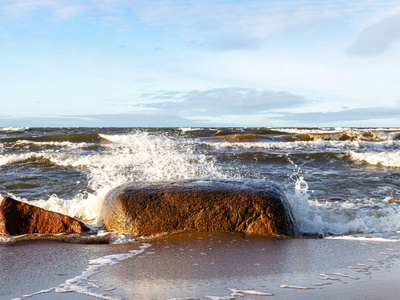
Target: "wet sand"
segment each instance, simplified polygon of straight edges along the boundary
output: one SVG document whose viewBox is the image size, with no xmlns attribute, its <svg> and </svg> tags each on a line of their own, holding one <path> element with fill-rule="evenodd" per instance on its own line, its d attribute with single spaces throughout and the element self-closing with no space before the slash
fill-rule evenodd
<svg viewBox="0 0 400 300">
<path fill-rule="evenodd" d="M 0 246 L 0 299 L 23 298 L 24 294 L 34 299 L 96 299 L 95 296 L 112 299 L 192 299 L 317 299 L 323 297 L 327 299 L 394 299 L 400 294 L 400 263 L 400 246 L 396 243 L 322 239 L 284 239 L 234 233 L 204 233 L 185 233 L 170 235 L 129 244 L 113 245 L 102 244 L 91 245 L 63 243 L 51 241 L 33 241 Z M 56 293 L 54 289 L 46 293 L 34 294 L 41 291 L 59 286 L 76 276 L 76 289 L 90 291 L 92 296 L 72 292 L 66 293 Z"/>
</svg>

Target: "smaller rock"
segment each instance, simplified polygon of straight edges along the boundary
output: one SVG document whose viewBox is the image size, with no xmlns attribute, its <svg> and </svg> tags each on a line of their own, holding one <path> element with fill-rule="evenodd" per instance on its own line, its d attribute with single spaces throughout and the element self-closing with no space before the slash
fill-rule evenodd
<svg viewBox="0 0 400 300">
<path fill-rule="evenodd" d="M 388 199 L 388 202 L 393 203 L 399 203 L 400 205 L 400 198 L 390 198 L 392 199 Z"/>
<path fill-rule="evenodd" d="M 50 211 L 25 203 L 16 200 L 9 197 L 4 197 L 0 205 L 0 233 L 6 234 L 14 236 L 17 235 L 37 233 L 49 234 L 68 233 L 82 233 L 90 230 L 85 224 L 68 216 L 55 212 Z"/>
<path fill-rule="evenodd" d="M 228 142 L 258 142 L 263 140 L 261 135 L 255 134 L 250 133 L 248 134 L 235 134 L 219 136 L 209 137 L 205 139 L 208 140 L 216 140 Z"/>
</svg>

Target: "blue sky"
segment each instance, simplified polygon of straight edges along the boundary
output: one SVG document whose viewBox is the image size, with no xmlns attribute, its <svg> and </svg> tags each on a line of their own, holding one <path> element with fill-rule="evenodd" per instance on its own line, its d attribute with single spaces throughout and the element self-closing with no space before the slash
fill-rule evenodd
<svg viewBox="0 0 400 300">
<path fill-rule="evenodd" d="M 184 0 L 156 1 L 98 0 L 0 0 L 0 126 L 266 126 L 400 126 L 400 1 L 387 0 L 333 1 L 279 0 L 272 1 Z"/>
</svg>

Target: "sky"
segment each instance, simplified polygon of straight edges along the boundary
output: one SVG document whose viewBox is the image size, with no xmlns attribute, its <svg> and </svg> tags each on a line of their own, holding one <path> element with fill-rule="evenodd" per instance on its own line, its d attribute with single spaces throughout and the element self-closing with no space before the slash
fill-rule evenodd
<svg viewBox="0 0 400 300">
<path fill-rule="evenodd" d="M 190 127 L 236 126 L 259 127 L 400 127 L 400 4 L 399 0 L 261 0 L 70 0 L 0 0 L 0 127 L 20 126 L 39 127 L 43 126 Z"/>
</svg>

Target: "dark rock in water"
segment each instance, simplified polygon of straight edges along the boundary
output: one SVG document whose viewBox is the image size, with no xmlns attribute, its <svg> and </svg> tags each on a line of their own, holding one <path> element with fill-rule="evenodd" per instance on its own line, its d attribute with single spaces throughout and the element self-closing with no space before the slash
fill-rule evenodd
<svg viewBox="0 0 400 300">
<path fill-rule="evenodd" d="M 263 140 L 261 135 L 250 133 L 248 134 L 234 134 L 210 137 L 207 138 L 207 140 L 219 140 L 229 142 L 258 142 Z"/>
<path fill-rule="evenodd" d="M 0 233 L 4 233 L 12 236 L 25 234 L 40 233 L 50 233 L 54 234 L 61 233 L 80 233 L 91 230 L 84 224 L 70 217 L 62 214 L 50 211 L 25 203 L 13 199 L 8 197 L 4 197 L 0 205 Z"/>
<path fill-rule="evenodd" d="M 253 180 L 246 181 L 224 180 L 185 180 L 173 182 L 137 182 L 123 185 L 115 188 L 106 195 L 102 211 L 102 215 L 106 228 L 110 231 L 114 230 L 126 234 L 137 234 L 143 236 L 149 236 L 166 232 L 189 231 L 236 231 L 257 234 L 296 236 L 299 234 L 290 204 L 279 188 L 269 182 Z"/>
<path fill-rule="evenodd" d="M 389 201 L 387 202 L 394 203 L 399 203 L 400 205 L 400 198 L 391 198 L 387 200 Z"/>
</svg>

